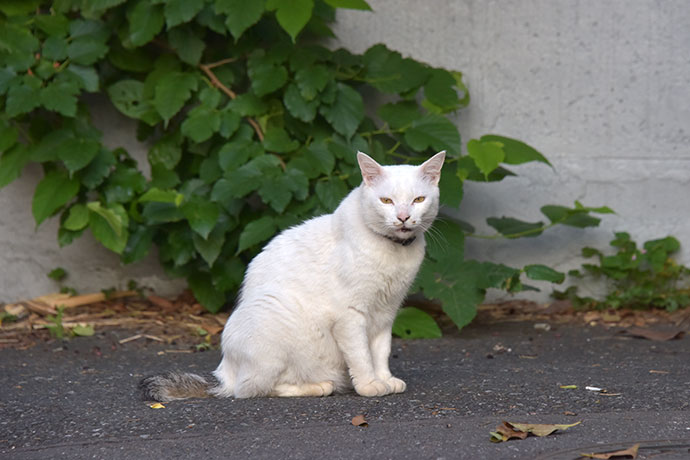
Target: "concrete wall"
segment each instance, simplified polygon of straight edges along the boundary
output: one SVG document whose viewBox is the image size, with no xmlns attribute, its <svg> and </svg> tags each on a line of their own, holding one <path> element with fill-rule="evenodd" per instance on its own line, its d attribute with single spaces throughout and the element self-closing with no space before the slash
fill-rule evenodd
<svg viewBox="0 0 690 460">
<path fill-rule="evenodd" d="M 543 165 L 528 165 L 512 168 L 520 175 L 498 184 L 468 184 L 460 214 L 482 230 L 485 217 L 507 215 L 527 220 L 541 220 L 539 208 L 545 204 L 571 204 L 576 199 L 593 206 L 608 205 L 618 212 L 616 216 L 606 216 L 598 229 L 555 228 L 538 238 L 506 242 L 471 240 L 466 251 L 470 257 L 521 266 L 528 263 L 546 263 L 565 270 L 576 265 L 582 245 L 606 246 L 614 231 L 626 230 L 639 240 L 674 234 L 684 244 L 683 261 L 690 262 L 690 14 L 686 0 L 581 0 L 369 0 L 375 12 L 340 11 L 336 31 L 339 44 L 359 53 L 379 41 L 402 53 L 434 65 L 463 71 L 472 96 L 471 106 L 456 117 L 465 141 L 491 132 L 523 139 L 544 153 L 554 166 L 554 170 Z M 136 266 L 121 267 L 116 257 L 98 246 L 89 235 L 62 251 L 56 245 L 56 222 L 46 222 L 35 232 L 30 210 L 31 195 L 41 173 L 35 168 L 28 168 L 21 180 L 0 191 L 0 302 L 55 291 L 56 284 L 44 275 L 51 269 L 62 265 L 71 275 L 65 283 L 84 291 L 125 285 L 132 278 L 168 294 L 180 289 L 181 283 L 166 281 L 153 256 Z M 133 128 L 114 113 L 105 111 L 98 120 L 111 146 L 123 145 Z M 137 151 L 136 144 L 124 146 Z"/>
<path fill-rule="evenodd" d="M 510 168 L 520 176 L 495 184 L 467 183 L 460 216 L 491 234 L 492 230 L 483 224 L 486 217 L 507 215 L 530 221 L 544 219 L 538 209 L 545 204 L 571 205 L 575 199 L 589 206 L 610 205 L 618 214 L 605 216 L 597 229 L 554 228 L 537 238 L 508 241 L 470 240 L 466 249 L 469 257 L 521 266 L 530 263 L 545 263 L 564 270 L 578 266 L 581 246 L 607 247 L 614 231 L 628 231 L 639 241 L 674 234 L 683 244 L 682 260 L 690 263 L 690 26 L 690 6 L 686 1 L 622 0 L 371 0 L 375 14 L 350 11 L 339 15 L 337 33 L 342 45 L 358 53 L 378 42 L 430 64 L 463 71 L 472 97 L 471 105 L 456 118 L 465 142 L 488 132 L 516 137 L 539 149 L 555 166 L 527 165 Z"/>
</svg>

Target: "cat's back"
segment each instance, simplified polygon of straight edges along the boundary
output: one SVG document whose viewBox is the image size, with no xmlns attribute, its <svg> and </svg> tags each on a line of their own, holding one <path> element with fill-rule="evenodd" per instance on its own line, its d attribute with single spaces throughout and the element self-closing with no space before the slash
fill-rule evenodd
<svg viewBox="0 0 690 460">
<path fill-rule="evenodd" d="M 328 214 L 310 219 L 298 225 L 285 230 L 272 239 L 252 261 L 249 266 L 246 275 L 246 283 L 251 283 L 256 277 L 258 282 L 265 280 L 265 276 L 269 276 L 273 279 L 292 276 L 307 271 L 312 272 L 319 269 L 330 259 L 336 243 L 333 231 L 333 214 Z"/>
</svg>

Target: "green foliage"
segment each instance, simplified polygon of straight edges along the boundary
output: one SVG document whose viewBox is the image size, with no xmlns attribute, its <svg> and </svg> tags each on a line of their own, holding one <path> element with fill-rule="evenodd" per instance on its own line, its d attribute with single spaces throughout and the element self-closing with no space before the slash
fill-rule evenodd
<svg viewBox="0 0 690 460">
<path fill-rule="evenodd" d="M 52 324 L 46 325 L 46 327 L 50 333 L 52 337 L 57 339 L 61 339 L 65 338 L 67 333 L 66 329 L 63 325 L 62 320 L 64 312 L 64 307 L 61 306 L 57 308 L 57 313 L 54 315 L 47 315 L 46 320 Z"/>
<path fill-rule="evenodd" d="M 52 279 L 59 282 L 63 280 L 67 275 L 67 273 L 63 268 L 59 267 L 58 267 L 48 272 L 47 276 Z"/>
<path fill-rule="evenodd" d="M 392 333 L 398 337 L 411 339 L 414 338 L 436 338 L 441 337 L 442 333 L 435 321 L 428 313 L 414 307 L 405 307 L 400 309 L 393 326 Z"/>
<path fill-rule="evenodd" d="M 609 244 L 617 250 L 614 254 L 607 255 L 597 249 L 588 247 L 583 248 L 582 255 L 588 258 L 594 257 L 598 259 L 598 264 L 583 264 L 582 270 L 574 270 L 568 273 L 579 280 L 590 278 L 603 278 L 607 281 L 608 293 L 602 300 L 589 297 L 579 297 L 576 284 L 563 291 L 555 291 L 554 296 L 561 299 L 569 299 L 578 307 L 602 309 L 635 308 L 634 309 L 661 308 L 671 311 L 690 305 L 690 287 L 688 283 L 689 268 L 678 264 L 672 257 L 680 248 L 680 243 L 672 236 L 645 242 L 640 249 L 627 232 L 618 232 Z"/>
<path fill-rule="evenodd" d="M 468 105 L 470 96 L 459 72 L 433 67 L 376 44 L 361 55 L 319 46 L 319 39 L 333 36 L 330 26 L 337 8 L 371 9 L 365 0 L 124 0 L 35 2 L 11 2 L 0 11 L 0 188 L 17 179 L 27 163 L 39 163 L 45 172 L 33 195 L 32 210 L 37 225 L 59 214 L 58 242 L 64 247 L 87 230 L 104 246 L 121 255 L 123 263 L 137 262 L 157 245 L 160 261 L 171 276 L 185 277 L 198 300 L 210 311 L 219 311 L 238 290 L 247 263 L 276 232 L 332 209 L 361 180 L 354 153 L 362 149 L 381 162 L 417 164 L 440 150 L 448 151 L 441 181 L 442 203 L 455 208 L 462 202 L 463 181 L 498 181 L 515 174 L 503 166 L 534 162 L 549 163 L 538 151 L 515 139 L 490 134 L 468 143 L 468 155 L 463 155 L 460 134 L 447 115 Z M 429 254 L 415 288 L 440 302 L 459 328 L 471 321 L 488 288 L 502 288 L 513 292 L 530 288 L 522 284 L 519 276 L 558 282 L 559 276 L 545 267 L 533 266 L 521 269 L 463 259 L 464 235 L 474 231 L 465 223 L 441 219 L 429 236 Z M 86 93 L 102 93 L 122 115 L 138 122 L 137 139 L 150 145 L 147 157 L 150 168 L 141 168 L 128 152 L 104 146 L 83 97 Z M 501 237 L 535 236 L 556 223 L 586 228 L 599 222 L 589 214 L 611 212 L 605 208 L 586 208 L 577 203 L 575 207 L 545 206 L 542 211 L 551 223 L 524 223 L 508 217 L 488 219 Z M 364 100 L 363 94 L 385 93 L 387 97 Z"/>
</svg>

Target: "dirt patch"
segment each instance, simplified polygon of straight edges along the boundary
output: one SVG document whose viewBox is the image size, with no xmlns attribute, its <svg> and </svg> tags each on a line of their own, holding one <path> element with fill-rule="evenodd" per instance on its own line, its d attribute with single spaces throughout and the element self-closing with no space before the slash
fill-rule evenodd
<svg viewBox="0 0 690 460">
<path fill-rule="evenodd" d="M 62 316 L 58 319 L 58 310 L 61 300 L 55 300 L 57 295 L 51 295 L 3 306 L 0 311 L 8 311 L 17 316 L 4 319 L 0 326 L 0 349 L 7 348 L 24 349 L 55 338 L 60 335 L 67 337 L 74 336 L 76 331 L 83 335 L 85 330 L 101 331 L 111 329 L 124 329 L 131 331 L 131 335 L 121 340 L 123 343 L 136 340 L 158 341 L 194 349 L 219 346 L 220 334 L 229 314 L 225 312 L 216 314 L 209 313 L 199 304 L 190 292 L 186 291 L 174 299 L 168 299 L 157 296 L 132 293 L 76 305 L 66 306 L 62 309 Z M 78 297 L 96 296 L 96 293 Z"/>
<path fill-rule="evenodd" d="M 220 341 L 220 335 L 229 313 L 210 314 L 200 305 L 188 290 L 174 299 L 129 292 L 114 293 L 114 297 L 92 294 L 65 299 L 56 294 L 4 306 L 0 311 L 19 313 L 16 318 L 6 317 L 0 324 L 0 349 L 7 348 L 25 349 L 56 338 L 56 318 L 60 302 L 66 304 L 59 322 L 62 326 L 62 334 L 66 337 L 74 336 L 79 327 L 92 329 L 96 332 L 114 329 L 128 330 L 131 334 L 120 341 L 124 343 L 134 341 L 153 341 L 162 342 L 193 351 L 217 347 Z M 533 322 L 536 329 L 548 330 L 561 324 L 580 324 L 584 326 L 603 326 L 628 335 L 654 340 L 672 340 L 690 331 L 690 308 L 670 313 L 662 310 L 634 310 L 578 311 L 567 300 L 544 304 L 521 300 L 515 300 L 502 303 L 480 306 L 475 319 L 469 327 L 480 327 L 487 324 L 509 322 Z M 432 314 L 440 325 L 445 336 L 457 336 L 459 331 L 437 304 L 426 302 L 411 302 L 416 306 Z"/>
</svg>

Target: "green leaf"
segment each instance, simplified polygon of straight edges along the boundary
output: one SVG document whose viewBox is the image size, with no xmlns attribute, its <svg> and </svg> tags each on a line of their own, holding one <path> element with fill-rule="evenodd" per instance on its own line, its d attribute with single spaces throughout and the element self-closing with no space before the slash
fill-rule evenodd
<svg viewBox="0 0 690 460">
<path fill-rule="evenodd" d="M 0 119 L 0 153 L 8 151 L 11 147 L 15 145 L 18 138 L 18 132 L 17 128 L 9 123 L 8 121 Z"/>
<path fill-rule="evenodd" d="M 315 118 L 319 102 L 316 100 L 309 101 L 304 98 L 295 84 L 290 84 L 287 88 L 283 97 L 283 101 L 290 114 L 301 121 L 310 122 Z"/>
<path fill-rule="evenodd" d="M 42 53 L 42 58 L 49 59 L 55 61 L 64 60 L 67 56 L 67 48 L 68 44 L 66 39 L 55 36 L 50 36 L 43 42 Z"/>
<path fill-rule="evenodd" d="M 455 88 L 456 81 L 452 74 L 446 70 L 442 69 L 432 69 L 430 77 L 424 86 L 424 93 L 427 99 L 436 106 L 446 110 L 452 110 L 457 108 L 460 102 L 457 92 Z"/>
<path fill-rule="evenodd" d="M 541 212 L 554 224 L 558 223 L 559 224 L 581 228 L 597 226 L 600 223 L 601 219 L 589 215 L 590 208 L 573 209 L 562 206 L 554 205 L 546 205 L 541 208 Z M 606 207 L 605 211 L 609 209 Z"/>
<path fill-rule="evenodd" d="M 242 116 L 255 116 L 264 114 L 268 109 L 268 105 L 253 93 L 247 93 L 239 95 L 234 99 L 228 103 L 228 108 Z"/>
<path fill-rule="evenodd" d="M 122 261 L 126 264 L 133 263 L 142 259 L 147 255 L 151 247 L 155 231 L 152 226 L 145 226 L 141 225 L 136 227 L 129 237 L 125 248 L 122 254 Z"/>
<path fill-rule="evenodd" d="M 277 213 L 283 213 L 285 209 L 292 199 L 292 193 L 290 181 L 290 178 L 284 174 L 277 179 L 273 178 L 266 178 L 259 189 L 258 192 L 264 202 L 272 207 Z"/>
<path fill-rule="evenodd" d="M 238 129 L 240 125 L 241 119 L 240 115 L 233 111 L 229 109 L 225 109 L 220 112 L 220 117 L 219 134 L 226 139 L 230 138 Z"/>
<path fill-rule="evenodd" d="M 179 162 L 182 156 L 182 150 L 180 144 L 180 139 L 178 135 L 174 134 L 169 134 L 161 137 L 153 146 L 149 152 L 148 155 L 149 162 L 153 165 L 159 164 L 170 170 L 174 168 Z"/>
<path fill-rule="evenodd" d="M 107 248 L 119 254 L 123 252 L 126 246 L 129 234 L 127 229 L 128 221 L 127 213 L 122 206 L 118 204 L 110 207 L 104 207 L 98 202 L 88 202 L 87 207 L 91 212 L 89 215 L 89 227 L 94 237 L 99 241 Z"/>
<path fill-rule="evenodd" d="M 276 8 L 276 17 L 280 25 L 290 36 L 294 43 L 297 36 L 307 23 L 311 17 L 314 4 L 313 0 L 268 0 L 267 9 Z"/>
<path fill-rule="evenodd" d="M 146 185 L 146 180 L 142 174 L 137 169 L 125 166 L 121 162 L 108 178 L 103 188 L 103 193 L 108 203 L 129 203 L 136 195 L 144 190 Z"/>
<path fill-rule="evenodd" d="M 523 267 L 527 277 L 533 280 L 549 281 L 550 282 L 560 284 L 565 280 L 565 274 L 557 271 L 545 265 L 534 264 Z"/>
<path fill-rule="evenodd" d="M 200 199 L 193 199 L 183 205 L 181 209 L 191 228 L 205 239 L 206 239 L 216 225 L 220 212 L 218 205 L 213 202 Z"/>
<path fill-rule="evenodd" d="M 455 261 L 451 263 L 445 261 L 441 263 L 428 260 L 423 263 L 415 285 L 420 286 L 427 297 L 441 301 L 443 310 L 453 321 L 459 329 L 470 323 L 476 315 L 477 307 L 484 299 L 485 289 L 479 287 L 478 279 L 482 275 L 477 263 L 473 261 L 463 262 Z"/>
<path fill-rule="evenodd" d="M 416 103 L 411 101 L 402 101 L 395 103 L 390 103 L 380 106 L 377 112 L 380 117 L 389 124 L 392 129 L 399 129 L 407 126 L 416 120 L 422 117 L 422 115 Z"/>
<path fill-rule="evenodd" d="M 372 47 L 364 53 L 363 60 L 366 72 L 366 82 L 383 92 L 397 94 L 411 92 L 423 84 L 429 76 L 429 69 L 422 64 L 414 60 L 402 58 L 400 53 L 389 50 L 383 45 L 379 44 Z"/>
<path fill-rule="evenodd" d="M 184 216 L 180 208 L 174 203 L 148 202 L 143 205 L 142 215 L 149 224 L 156 224 L 163 223 L 178 222 L 184 219 Z"/>
<path fill-rule="evenodd" d="M 4 20 L 0 26 L 0 58 L 3 65 L 15 71 L 21 72 L 25 71 L 31 67 L 35 61 L 34 53 L 39 49 L 39 42 L 37 38 L 32 35 L 28 27 L 24 27 Z"/>
<path fill-rule="evenodd" d="M 192 66 L 197 66 L 199 63 L 206 45 L 203 40 L 196 35 L 190 27 L 184 26 L 172 29 L 168 33 L 169 42 L 173 49 L 175 50 L 182 61 Z"/>
<path fill-rule="evenodd" d="M 304 155 L 309 163 L 316 166 L 319 172 L 325 175 L 329 175 L 333 170 L 335 166 L 335 157 L 326 146 L 323 142 L 314 142 L 304 151 Z"/>
<path fill-rule="evenodd" d="M 247 224 L 242 231 L 239 238 L 238 248 L 235 254 L 238 254 L 243 251 L 271 238 L 275 234 L 277 227 L 274 218 L 270 216 L 264 216 Z"/>
<path fill-rule="evenodd" d="M 181 129 L 182 134 L 195 142 L 200 143 L 210 139 L 215 132 L 219 130 L 221 123 L 221 117 L 219 112 L 214 109 L 210 109 L 202 105 L 189 112 L 188 116 L 182 124 Z"/>
<path fill-rule="evenodd" d="M 426 251 L 428 256 L 436 261 L 462 261 L 464 253 L 464 242 L 465 238 L 463 230 L 454 222 L 450 220 L 440 219 L 435 221 L 432 228 L 426 235 L 427 248 Z"/>
<path fill-rule="evenodd" d="M 495 170 L 504 159 L 505 157 L 502 147 L 502 144 L 495 142 L 484 142 L 473 139 L 468 142 L 467 146 L 468 154 L 472 158 L 479 169 L 484 175 L 485 179 L 488 180 L 489 174 Z"/>
<path fill-rule="evenodd" d="M 338 83 L 337 88 L 336 99 L 332 105 L 321 105 L 319 111 L 337 132 L 348 138 L 352 137 L 364 117 L 364 106 L 362 97 L 358 92 L 346 84 Z"/>
<path fill-rule="evenodd" d="M 460 136 L 456 126 L 443 116 L 431 114 L 413 121 L 411 127 L 405 131 L 405 140 L 410 147 L 416 151 L 421 152 L 426 151 L 430 147 L 437 151 L 446 150 L 450 156 L 459 155 L 460 151 Z"/>
<path fill-rule="evenodd" d="M 112 102 L 119 111 L 125 115 L 133 118 L 140 119 L 148 122 L 160 120 L 151 101 L 144 100 L 144 83 L 136 80 L 120 80 L 107 88 L 107 92 Z"/>
<path fill-rule="evenodd" d="M 94 159 L 101 149 L 101 143 L 95 140 L 82 137 L 71 138 L 60 144 L 56 150 L 57 156 L 64 164 L 71 174 L 85 167 Z"/>
<path fill-rule="evenodd" d="M 93 336 L 95 333 L 93 326 L 89 325 L 77 325 L 73 327 L 72 326 L 71 332 L 76 336 Z"/>
<path fill-rule="evenodd" d="M 110 173 L 112 166 L 114 166 L 116 162 L 115 156 L 111 151 L 101 148 L 90 164 L 80 171 L 81 182 L 89 189 L 93 189 L 100 185 Z"/>
<path fill-rule="evenodd" d="M 138 2 L 130 4 L 127 11 L 127 17 L 129 24 L 129 40 L 134 47 L 139 47 L 149 42 L 162 30 L 165 20 L 162 6 L 153 3 L 148 0 L 139 0 Z"/>
<path fill-rule="evenodd" d="M 73 63 L 81 65 L 92 65 L 105 56 L 108 50 L 108 46 L 104 43 L 97 41 L 91 36 L 85 36 L 72 40 L 67 47 L 67 54 L 69 58 Z"/>
<path fill-rule="evenodd" d="M 496 142 L 502 144 L 502 149 L 505 155 L 504 162 L 508 164 L 521 164 L 534 161 L 545 163 L 551 166 L 550 162 L 540 153 L 536 150 L 528 145 L 518 140 L 502 136 L 494 135 L 484 135 L 479 140 L 483 142 Z"/>
<path fill-rule="evenodd" d="M 442 336 L 442 332 L 433 318 L 428 313 L 413 307 L 404 307 L 399 310 L 392 328 L 392 333 L 397 336 L 406 339 L 429 338 L 438 338 Z"/>
<path fill-rule="evenodd" d="M 161 190 L 157 188 L 153 187 L 141 196 L 138 200 L 140 202 L 156 202 L 173 203 L 180 206 L 184 199 L 184 195 L 181 194 L 173 190 Z"/>
<path fill-rule="evenodd" d="M 155 88 L 154 105 L 157 111 L 166 122 L 181 110 L 184 104 L 191 96 L 192 90 L 197 90 L 197 80 L 194 75 L 180 72 L 171 72 L 161 77 L 156 84 Z"/>
<path fill-rule="evenodd" d="M 217 13 L 223 13 L 227 15 L 226 26 L 233 36 L 236 42 L 247 29 L 258 22 L 263 14 L 265 7 L 265 0 L 253 0 L 248 2 L 245 0 L 215 0 L 215 9 Z"/>
<path fill-rule="evenodd" d="M 85 205 L 81 204 L 76 204 L 70 208 L 68 217 L 62 225 L 66 229 L 72 231 L 76 231 L 80 230 L 84 228 L 88 225 L 89 221 L 89 210 Z"/>
<path fill-rule="evenodd" d="M 211 281 L 211 277 L 206 273 L 200 272 L 195 272 L 187 278 L 188 283 L 195 297 L 206 309 L 212 313 L 216 313 L 222 308 L 226 301 L 226 295 L 221 291 L 214 287 Z"/>
<path fill-rule="evenodd" d="M 220 227 L 210 233 L 206 239 L 196 233 L 193 236 L 193 240 L 194 246 L 209 267 L 212 267 L 220 254 L 226 237 Z"/>
<path fill-rule="evenodd" d="M 310 65 L 298 68 L 295 72 L 294 78 L 301 96 L 307 101 L 313 101 L 319 93 L 324 90 L 328 82 L 332 80 L 332 73 L 328 68 L 323 65 L 318 64 L 314 65 Z"/>
<path fill-rule="evenodd" d="M 37 227 L 48 217 L 53 214 L 72 199 L 77 193 L 79 189 L 79 181 L 75 178 L 70 178 L 65 170 L 54 170 L 47 173 L 36 187 L 33 198 L 32 205 L 32 213 L 36 222 Z"/>
<path fill-rule="evenodd" d="M 365 0 L 325 0 L 325 2 L 334 8 L 342 8 L 364 10 L 371 11 L 372 9 L 369 5 Z"/>
<path fill-rule="evenodd" d="M 57 267 L 49 272 L 47 275 L 49 278 L 55 281 L 62 281 L 67 275 L 67 273 L 64 268 L 60 267 Z"/>
<path fill-rule="evenodd" d="M 170 29 L 180 24 L 188 22 L 194 18 L 203 8 L 205 4 L 205 0 L 167 0 L 164 7 L 164 15 L 166 20 L 167 28 Z"/>
<path fill-rule="evenodd" d="M 283 128 L 273 127 L 266 130 L 263 145 L 267 151 L 282 153 L 290 152 L 296 150 L 300 144 L 296 141 L 290 138 L 287 133 Z"/>
<path fill-rule="evenodd" d="M 457 167 L 457 163 L 446 163 L 443 167 L 439 183 L 440 195 L 440 199 L 442 204 L 455 208 L 459 206 L 463 197 L 463 183 L 458 173 Z"/>
<path fill-rule="evenodd" d="M 99 89 L 99 77 L 96 71 L 93 67 L 87 67 L 71 64 L 63 71 L 65 75 L 72 76 L 74 80 L 78 82 L 78 86 L 85 89 L 88 92 L 97 92 Z"/>
<path fill-rule="evenodd" d="M 94 16 L 98 16 L 107 10 L 111 8 L 123 3 L 127 0 L 89 0 L 88 2 L 84 2 L 82 6 L 82 10 L 84 14 L 90 17 Z"/>
<path fill-rule="evenodd" d="M 13 148 L 6 151 L 0 158 L 0 189 L 4 187 L 19 177 L 24 167 L 29 160 L 29 154 L 26 148 L 22 145 L 17 145 Z"/>
<path fill-rule="evenodd" d="M 211 270 L 213 278 L 213 283 L 219 290 L 226 291 L 233 290 L 240 286 L 244 275 L 245 266 L 238 257 L 234 257 L 217 260 Z"/>
<path fill-rule="evenodd" d="M 62 14 L 39 14 L 34 17 L 35 25 L 49 36 L 63 37 L 66 36 L 69 30 L 69 21 L 67 17 Z"/>
<path fill-rule="evenodd" d="M 286 84 L 288 77 L 287 69 L 281 65 L 275 65 L 263 58 L 263 56 L 256 53 L 248 59 L 248 75 L 251 81 L 251 86 L 254 93 L 260 97 L 275 91 Z"/>
<path fill-rule="evenodd" d="M 535 237 L 542 233 L 543 222 L 529 223 L 514 218 L 506 217 L 496 218 L 492 217 L 487 219 L 487 223 L 507 238 L 528 237 Z"/>
<path fill-rule="evenodd" d="M 8 116 L 13 117 L 30 112 L 41 104 L 40 90 L 33 85 L 22 83 L 23 84 L 10 86 L 5 103 L 5 111 Z"/>
<path fill-rule="evenodd" d="M 330 178 L 329 180 L 316 182 L 315 191 L 317 196 L 327 211 L 330 212 L 334 211 L 342 200 L 347 195 L 348 190 L 345 182 L 337 178 Z"/>
</svg>

